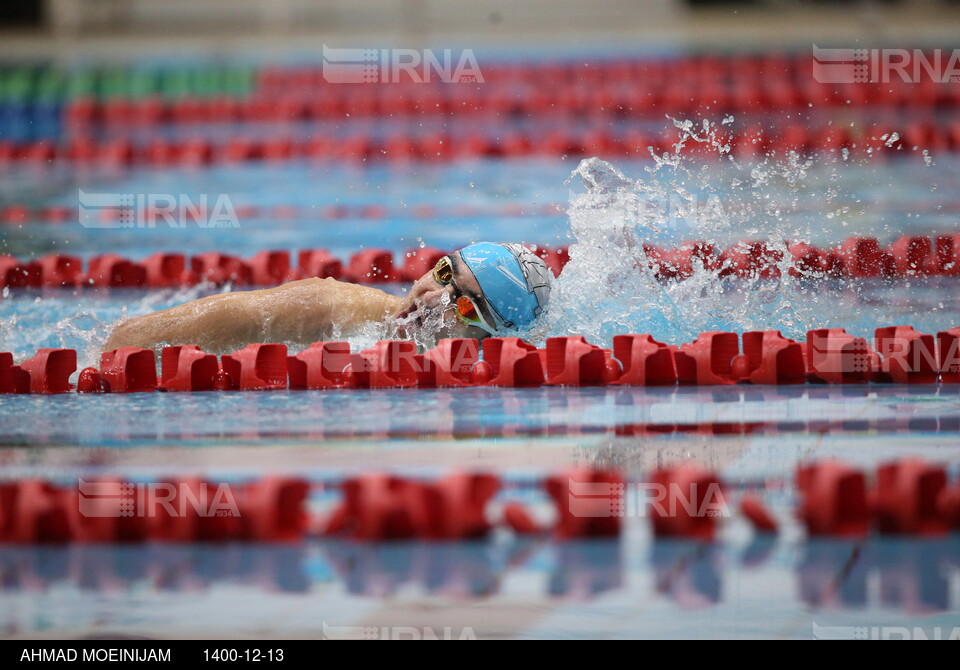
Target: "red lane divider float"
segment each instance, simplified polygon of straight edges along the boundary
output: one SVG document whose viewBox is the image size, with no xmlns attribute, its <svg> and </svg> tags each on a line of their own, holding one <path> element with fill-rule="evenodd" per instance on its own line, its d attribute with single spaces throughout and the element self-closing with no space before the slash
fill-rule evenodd
<svg viewBox="0 0 960 670">
<path fill-rule="evenodd" d="M 649 157 L 651 147 L 658 155 L 677 142 L 677 132 L 672 126 L 647 132 L 633 127 L 613 127 L 596 118 L 570 118 L 570 123 L 546 133 L 521 134 L 507 121 L 495 118 L 481 131 L 468 119 L 447 121 L 454 127 L 442 136 L 413 129 L 386 137 L 360 132 L 334 138 L 302 136 L 292 126 L 287 137 L 275 138 L 249 137 L 224 141 L 208 138 L 172 140 L 156 137 L 135 143 L 124 137 L 101 141 L 78 132 L 68 142 L 54 143 L 48 139 L 24 143 L 0 142 L 0 164 L 27 162 L 40 166 L 67 159 L 77 165 L 98 165 L 116 167 L 136 165 L 193 167 L 249 161 L 285 161 L 296 159 L 411 162 L 418 161 L 436 162 L 462 158 L 509 158 L 534 156 L 556 156 Z M 942 153 L 960 151 L 960 123 L 944 124 L 921 122 L 899 128 L 900 135 L 891 141 L 894 126 L 863 125 L 853 129 L 839 129 L 834 126 L 787 126 L 763 133 L 725 133 L 721 138 L 736 158 L 749 159 L 771 153 L 782 157 L 793 151 L 801 155 L 844 152 L 882 162 L 887 156 L 921 156 L 919 149 Z M 690 146 L 689 150 L 704 160 L 721 160 L 722 154 L 712 148 Z M 4 215 L 11 223 L 20 220 L 20 213 L 11 209 Z M 688 106 L 672 102 L 664 108 L 680 113 Z"/>
<path fill-rule="evenodd" d="M 16 365 L 12 365 L 12 358 L 0 357 L 0 367 L 9 362 L 6 371 L 6 388 L 13 393 L 48 394 L 66 393 L 74 389 L 68 378 L 77 370 L 77 355 L 74 349 L 39 349 L 36 355 Z"/>
<path fill-rule="evenodd" d="M 816 383 L 838 384 L 853 383 L 865 383 L 871 380 L 872 374 L 879 366 L 879 357 L 864 338 L 858 338 L 846 333 L 844 329 L 835 328 L 809 331 L 806 344 L 806 359 L 809 381 Z"/>
<path fill-rule="evenodd" d="M 552 526 L 539 523 L 531 506 L 513 500 L 498 476 L 483 472 L 453 472 L 435 480 L 410 479 L 385 473 L 364 474 L 336 483 L 312 484 L 304 479 L 273 476 L 245 482 L 213 482 L 200 477 L 179 477 L 148 483 L 128 481 L 117 477 L 100 477 L 65 486 L 38 480 L 0 481 L 0 543 L 27 545 L 45 543 L 229 542 L 294 542 L 312 534 L 370 542 L 405 540 L 455 541 L 485 539 L 498 524 L 520 535 L 548 535 L 559 541 L 619 538 L 627 518 L 641 514 L 648 518 L 654 538 L 713 542 L 726 519 L 732 517 L 735 502 L 716 473 L 694 462 L 679 462 L 654 471 L 642 480 L 628 482 L 624 473 L 587 467 L 574 468 L 531 482 L 553 506 Z M 960 482 L 951 486 L 943 465 L 908 458 L 881 464 L 872 477 L 841 462 L 825 461 L 801 465 L 795 473 L 799 499 L 795 514 L 810 537 L 861 539 L 874 532 L 886 535 L 941 536 L 960 529 Z M 776 533 L 782 525 L 757 492 L 740 494 L 737 509 L 757 533 Z M 322 515 L 311 511 L 310 489 L 340 490 L 341 502 Z M 633 496 L 626 487 L 639 487 L 644 496 Z M 492 509 L 495 501 L 501 503 L 499 516 Z M 628 508 L 639 503 L 643 511 Z"/>
<path fill-rule="evenodd" d="M 937 336 L 937 363 L 942 383 L 960 383 L 960 328 L 954 328 L 943 332 L 939 332 Z"/>
<path fill-rule="evenodd" d="M 946 499 L 948 482 L 945 468 L 915 459 L 904 459 L 893 463 L 885 464 L 878 469 L 876 487 L 870 500 L 880 531 L 889 534 L 928 535 L 941 535 L 949 532 L 950 520 L 941 502 Z"/>
<path fill-rule="evenodd" d="M 163 288 L 195 285 L 200 281 L 219 285 L 231 283 L 237 286 L 275 286 L 288 281 L 311 277 L 324 277 L 369 284 L 416 281 L 449 252 L 430 247 L 407 250 L 398 263 L 387 249 L 364 249 L 345 262 L 323 249 L 299 250 L 295 266 L 288 250 L 264 250 L 247 259 L 217 252 L 208 252 L 189 257 L 182 253 L 160 252 L 137 262 L 112 253 L 91 257 L 84 270 L 80 258 L 55 253 L 32 260 L 21 260 L 7 255 L 0 256 L 0 288 L 76 287 Z M 684 242 L 676 251 L 646 247 L 649 269 L 662 281 L 687 279 L 697 267 L 717 272 L 719 277 L 766 278 L 780 277 L 784 266 L 792 276 L 811 279 L 940 276 L 960 276 L 960 235 L 941 235 L 932 238 L 904 237 L 883 248 L 875 238 L 849 238 L 833 249 L 818 249 L 805 244 L 787 245 L 792 258 L 784 262 L 782 252 L 773 252 L 766 243 L 744 241 L 720 253 L 703 241 Z M 534 245 L 537 252 L 557 277 L 569 259 L 569 249 Z"/>
<path fill-rule="evenodd" d="M 552 532 L 558 539 L 571 539 L 617 537 L 621 530 L 621 518 L 625 516 L 625 484 L 621 474 L 614 472 L 589 468 L 580 468 L 549 477 L 544 484 L 547 493 L 553 501 L 558 515 Z"/>
<path fill-rule="evenodd" d="M 147 392 L 156 390 L 158 386 L 155 355 L 152 350 L 130 347 L 126 347 L 103 353 L 101 357 L 99 375 L 109 391 L 116 393 Z"/>
<path fill-rule="evenodd" d="M 244 391 L 282 389 L 287 388 L 287 346 L 280 344 L 251 344 L 238 351 L 221 357 L 221 369 L 227 379 L 227 386 L 225 390 L 237 390 Z"/>
<path fill-rule="evenodd" d="M 620 375 L 609 383 L 621 385 L 654 386 L 673 386 L 677 380 L 675 357 L 670 347 L 653 339 L 650 335 L 618 335 L 613 337 L 613 357 L 622 367 Z"/>
<path fill-rule="evenodd" d="M 539 387 L 545 382 L 545 366 L 541 355 L 536 347 L 515 337 L 509 338 L 485 338 L 482 344 L 483 358 L 475 364 L 470 381 L 477 385 L 513 387 Z"/>
<path fill-rule="evenodd" d="M 289 386 L 292 390 L 347 388 L 352 381 L 345 372 L 351 362 L 350 345 L 344 342 L 318 342 L 288 358 Z"/>
<path fill-rule="evenodd" d="M 686 463 L 672 467 L 659 469 L 652 474 L 652 483 L 658 486 L 657 494 L 650 506 L 654 535 L 661 537 L 693 538 L 705 541 L 712 540 L 717 530 L 720 517 L 726 510 L 721 485 L 717 475 L 693 463 Z"/>
<path fill-rule="evenodd" d="M 871 516 L 865 475 L 841 463 L 831 461 L 818 463 L 800 468 L 796 476 L 796 485 L 802 497 L 802 502 L 796 514 L 804 524 L 808 534 L 839 537 L 864 537 L 869 531 Z"/>
<path fill-rule="evenodd" d="M 606 358 L 603 349 L 589 343 L 582 337 L 555 337 L 547 339 L 543 356 L 546 370 L 545 383 L 549 385 L 566 386 L 589 386 L 602 384 L 606 377 Z M 611 381 L 618 377 L 617 373 L 612 376 Z"/>
<path fill-rule="evenodd" d="M 864 537 L 875 527 L 880 533 L 898 535 L 941 535 L 960 527 L 956 506 L 958 499 L 957 490 L 951 490 L 944 467 L 912 458 L 906 458 L 879 466 L 871 489 L 867 474 L 840 462 L 826 461 L 802 467 L 797 472 L 797 485 L 803 499 L 797 513 L 810 535 L 822 535 L 840 537 Z"/>
<path fill-rule="evenodd" d="M 677 372 L 678 382 L 682 385 L 722 385 L 735 383 L 733 376 L 733 361 L 739 353 L 739 338 L 735 333 L 723 332 L 708 332 L 700 335 L 694 342 L 682 345 L 678 348 L 672 348 Z"/>
<path fill-rule="evenodd" d="M 381 474 L 363 475 L 343 483 L 344 501 L 333 513 L 323 529 L 325 535 L 343 535 L 353 539 L 370 541 L 417 539 L 440 540 L 462 540 L 484 538 L 492 528 L 485 515 L 485 507 L 500 487 L 499 479 L 488 474 L 454 473 L 434 483 L 418 482 Z"/>
<path fill-rule="evenodd" d="M 418 387 L 452 387 L 473 385 L 473 370 L 479 361 L 480 351 L 480 342 L 472 339 L 446 339 L 440 341 L 436 347 L 423 354 L 417 354 L 414 359 L 418 367 Z"/>
<path fill-rule="evenodd" d="M 351 359 L 344 373 L 352 387 L 374 389 L 412 387 L 416 386 L 419 380 L 416 355 L 417 346 L 412 341 L 380 341 L 372 347 L 351 355 Z"/>
<path fill-rule="evenodd" d="M 211 391 L 215 389 L 215 384 L 219 368 L 219 364 L 216 356 L 204 353 L 197 345 L 165 347 L 162 351 L 161 362 L 161 379 L 159 388 L 166 391 Z"/>
<path fill-rule="evenodd" d="M 934 335 L 918 333 L 910 326 L 896 326 L 876 329 L 876 344 L 881 366 L 877 372 L 878 380 L 887 382 L 917 384 L 926 384 L 935 383 L 940 373 L 935 344 Z"/>
<path fill-rule="evenodd" d="M 592 345 L 582 337 L 549 337 L 543 350 L 516 338 L 456 339 L 441 340 L 435 348 L 420 354 L 412 341 L 387 340 L 355 353 L 346 342 L 318 342 L 288 357 L 285 344 L 253 344 L 218 359 L 194 346 L 165 347 L 161 354 L 161 372 L 158 380 L 155 353 L 149 349 L 123 348 L 102 354 L 99 370 L 90 367 L 81 372 L 78 392 L 113 392 L 308 389 L 362 389 L 491 386 L 517 387 L 622 385 L 642 386 L 759 384 L 763 385 L 899 383 L 932 385 L 960 383 L 960 327 L 940 332 L 936 336 L 917 332 L 910 325 L 876 328 L 875 346 L 840 329 L 809 330 L 804 344 L 783 337 L 779 331 L 713 332 L 701 334 L 692 344 L 664 345 L 646 334 L 614 336 L 612 350 Z M 15 366 L 11 353 L 0 353 L 0 393 L 63 393 L 73 389 L 68 380 L 78 366 L 74 349 L 42 349 L 33 357 Z"/>
<path fill-rule="evenodd" d="M 755 331 L 743 333 L 743 354 L 734 358 L 731 368 L 733 374 L 740 379 L 755 384 L 785 385 L 794 384 L 806 383 L 806 370 L 803 345 L 782 336 L 779 331 Z"/>
<path fill-rule="evenodd" d="M 88 286 L 97 288 L 106 287 L 131 287 L 138 288 L 147 286 L 147 275 L 146 268 L 142 265 L 129 260 L 115 254 L 106 254 L 90 258 L 84 282 Z"/>
</svg>

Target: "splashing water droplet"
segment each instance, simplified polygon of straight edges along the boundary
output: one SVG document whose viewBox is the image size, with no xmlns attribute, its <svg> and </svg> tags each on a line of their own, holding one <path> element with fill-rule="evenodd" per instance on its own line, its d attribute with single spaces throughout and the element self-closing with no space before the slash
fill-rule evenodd
<svg viewBox="0 0 960 670">
<path fill-rule="evenodd" d="M 719 126 L 673 120 L 680 134 L 673 151 L 654 156 L 644 178 L 634 181 L 616 167 L 595 157 L 582 161 L 568 181 L 578 177 L 586 191 L 572 197 L 568 214 L 575 242 L 569 247 L 570 259 L 556 283 L 547 316 L 528 337 L 541 344 L 546 337 L 579 334 L 595 343 L 610 347 L 613 335 L 621 333 L 649 333 L 661 341 L 680 343 L 712 329 L 737 331 L 779 329 L 788 337 L 802 338 L 809 329 L 836 325 L 834 314 L 824 313 L 820 298 L 807 280 L 792 273 L 793 258 L 789 244 L 811 243 L 814 222 L 845 217 L 851 207 L 835 202 L 841 191 L 823 188 L 823 180 L 838 181 L 836 171 L 823 170 L 812 185 L 807 183 L 813 161 L 791 152 L 776 159 L 767 154 L 754 164 L 726 163 L 708 170 L 683 153 L 698 148 L 717 150 L 730 144 L 719 132 Z M 756 250 L 748 246 L 739 250 L 746 255 L 760 249 L 758 265 L 743 277 L 731 277 L 733 260 L 713 267 L 692 256 L 688 242 L 685 260 L 669 254 L 688 240 L 699 240 L 720 252 L 746 235 L 758 240 Z M 818 216 L 794 216 L 806 193 L 813 191 L 823 207 Z M 680 262 L 684 265 L 682 281 L 664 277 Z M 713 212 L 703 204 L 716 202 Z"/>
</svg>

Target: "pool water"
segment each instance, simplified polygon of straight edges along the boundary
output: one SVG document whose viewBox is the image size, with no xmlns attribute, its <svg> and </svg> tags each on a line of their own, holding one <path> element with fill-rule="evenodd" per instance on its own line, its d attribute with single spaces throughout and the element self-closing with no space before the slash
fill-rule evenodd
<svg viewBox="0 0 960 670">
<path fill-rule="evenodd" d="M 328 248 L 337 255 L 348 255 L 363 246 L 403 250 L 425 243 L 442 249 L 484 239 L 509 239 L 551 245 L 571 243 L 567 209 L 573 196 L 583 191 L 577 179 L 566 183 L 580 160 L 570 157 L 553 159 L 462 160 L 445 163 L 341 163 L 301 161 L 210 166 L 203 168 L 132 168 L 121 171 L 98 168 L 71 169 L 63 165 L 4 168 L 0 205 L 63 206 L 76 211 L 80 188 L 86 193 L 180 195 L 197 204 L 205 194 L 211 207 L 221 193 L 228 197 L 239 218 L 239 228 L 202 228 L 189 219 L 183 228 L 172 229 L 160 220 L 155 227 L 88 229 L 76 223 L 7 225 L 0 229 L 5 253 L 25 257 L 55 250 L 85 256 L 108 251 L 137 259 L 161 249 L 186 252 L 223 251 L 244 256 L 270 248 Z M 834 244 L 846 236 L 865 234 L 889 242 L 901 234 L 956 233 L 958 202 L 954 196 L 960 183 L 960 158 L 947 154 L 926 164 L 914 155 L 881 160 L 844 161 L 834 157 L 813 158 L 807 167 L 788 169 L 785 159 L 744 161 L 687 160 L 683 170 L 650 171 L 652 160 L 613 160 L 628 177 L 700 197 L 704 205 L 711 193 L 722 197 L 720 206 L 730 221 L 711 235 L 719 242 L 732 243 L 752 236 L 803 239 L 814 245 Z M 676 214 L 655 241 L 682 241 L 691 231 Z M 651 200 L 666 213 L 677 214 L 667 201 Z"/>
<path fill-rule="evenodd" d="M 954 385 L 914 386 L 892 385 L 859 386 L 738 386 L 707 388 L 580 387 L 425 389 L 177 393 L 36 396 L 0 395 L 0 428 L 7 444 L 38 447 L 114 447 L 129 453 L 140 447 L 217 447 L 268 443 L 302 448 L 332 441 L 352 444 L 354 450 L 372 446 L 389 453 L 391 441 L 404 442 L 403 450 L 382 457 L 400 466 L 412 443 L 423 443 L 415 452 L 443 460 L 445 453 L 433 445 L 458 440 L 496 445 L 507 439 L 545 446 L 563 437 L 598 445 L 701 437 L 708 444 L 728 433 L 750 441 L 767 442 L 774 436 L 829 442 L 832 437 L 848 439 L 879 433 L 894 436 L 901 445 L 915 438 L 941 440 L 945 446 L 956 441 L 960 426 L 960 389 Z M 141 458 L 134 453 L 97 454 L 111 468 L 111 459 Z M 270 467 L 270 455 L 253 466 Z M 536 450 L 528 455 L 531 465 L 538 465 Z M 541 466 L 555 465 L 552 454 Z"/>
</svg>

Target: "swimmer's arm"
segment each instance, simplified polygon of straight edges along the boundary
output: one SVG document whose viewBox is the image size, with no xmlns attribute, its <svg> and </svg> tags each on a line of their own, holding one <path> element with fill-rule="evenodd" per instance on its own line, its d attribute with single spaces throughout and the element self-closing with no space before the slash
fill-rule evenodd
<svg viewBox="0 0 960 670">
<path fill-rule="evenodd" d="M 108 351 L 121 347 L 159 348 L 165 345 L 195 344 L 208 353 L 228 353 L 254 342 L 310 343 L 328 338 L 336 324 L 346 329 L 362 321 L 382 320 L 396 311 L 401 300 L 376 289 L 325 279 L 312 278 L 288 283 L 275 288 L 214 295 L 175 307 L 125 321 L 115 328 L 103 348 Z"/>
</svg>

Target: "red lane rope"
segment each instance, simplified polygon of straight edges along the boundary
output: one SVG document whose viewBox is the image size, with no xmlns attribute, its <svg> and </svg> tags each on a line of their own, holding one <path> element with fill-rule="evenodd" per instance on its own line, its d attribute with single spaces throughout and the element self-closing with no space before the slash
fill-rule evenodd
<svg viewBox="0 0 960 670">
<path fill-rule="evenodd" d="M 35 479 L 0 482 L 0 543 L 29 544 L 243 541 L 254 542 L 289 542 L 316 535 L 370 542 L 397 540 L 473 540 L 487 538 L 495 526 L 505 526 L 518 535 L 549 535 L 558 540 L 620 537 L 626 517 L 637 513 L 627 505 L 643 505 L 655 538 L 684 538 L 712 542 L 734 503 L 757 533 L 777 534 L 781 523 L 756 492 L 733 496 L 717 474 L 692 461 L 660 468 L 648 474 L 645 482 L 628 482 L 623 472 L 585 467 L 570 469 L 535 482 L 553 504 L 556 520 L 550 527 L 538 523 L 525 504 L 507 500 L 494 515 L 491 503 L 504 487 L 499 477 L 485 472 L 456 472 L 431 481 L 374 473 L 346 479 L 339 487 L 343 500 L 328 514 L 313 513 L 308 505 L 312 484 L 301 478 L 270 477 L 248 482 L 213 482 L 197 476 L 147 483 L 107 477 L 79 481 L 75 487 Z M 824 461 L 801 465 L 794 476 L 799 498 L 795 513 L 810 537 L 864 538 L 874 531 L 886 535 L 937 537 L 960 529 L 960 483 L 949 481 L 945 466 L 916 459 L 903 459 L 880 465 L 873 476 L 838 461 Z M 632 501 L 626 488 L 642 483 L 640 502 Z"/>
<path fill-rule="evenodd" d="M 188 257 L 184 254 L 159 252 L 137 262 L 112 253 L 94 256 L 85 265 L 80 257 L 53 253 L 30 261 L 0 254 L 0 288 L 105 288 L 158 288 L 191 286 L 204 282 L 220 285 L 230 282 L 237 286 L 274 286 L 288 281 L 310 277 L 328 277 L 362 283 L 411 282 L 425 274 L 447 251 L 432 247 L 407 250 L 399 264 L 390 250 L 377 248 L 358 251 L 345 262 L 324 249 L 307 249 L 297 252 L 295 265 L 290 252 L 283 250 L 262 251 L 247 259 L 214 251 Z M 722 251 L 707 242 L 689 241 L 672 250 L 644 244 L 649 267 L 660 280 L 685 280 L 702 268 L 722 278 L 729 276 L 748 278 L 776 278 L 785 270 L 792 276 L 804 278 L 909 278 L 931 276 L 960 276 L 960 233 L 933 236 L 903 235 L 886 248 L 876 238 L 852 237 L 831 248 L 819 248 L 803 243 L 787 244 L 787 254 L 763 241 L 742 241 Z M 553 248 L 536 245 L 536 250 L 557 276 L 569 260 L 568 247 Z"/>
<path fill-rule="evenodd" d="M 192 391 L 423 388 L 485 386 L 518 387 L 561 386 L 715 386 L 741 383 L 767 385 L 899 383 L 917 385 L 960 384 L 960 327 L 933 334 L 922 333 L 906 325 L 877 328 L 872 343 L 838 328 L 809 331 L 804 343 L 785 338 L 779 331 L 705 332 L 690 343 L 671 345 L 660 343 L 647 334 L 615 335 L 610 350 L 589 343 L 581 336 L 547 338 L 543 350 L 518 338 L 446 339 L 422 354 L 412 341 L 387 340 L 355 353 L 347 342 L 317 342 L 291 356 L 284 344 L 251 344 L 238 351 L 218 357 L 193 345 L 162 348 L 160 377 L 154 350 L 128 347 L 101 354 L 100 368 L 86 368 L 80 373 L 76 387 L 68 381 L 77 369 L 77 352 L 72 349 L 40 349 L 36 355 L 15 365 L 11 353 L 0 353 L 0 393 L 57 394 L 76 390 L 82 393 L 179 392 Z"/>
<path fill-rule="evenodd" d="M 280 161 L 295 159 L 378 161 L 444 161 L 463 158 L 494 158 L 584 156 L 649 158 L 651 149 L 658 154 L 671 149 L 677 140 L 676 130 L 649 131 L 633 126 L 616 133 L 606 125 L 575 128 L 567 127 L 548 131 L 521 132 L 504 124 L 502 132 L 465 129 L 461 132 L 399 131 L 386 137 L 356 132 L 342 136 L 318 135 L 307 137 L 293 128 L 286 136 L 273 136 L 267 139 L 239 136 L 223 143 L 197 137 L 180 141 L 155 138 L 142 145 L 123 136 L 101 141 L 82 133 L 60 144 L 46 139 L 28 143 L 0 142 L 0 165 L 24 162 L 47 164 L 56 160 L 68 160 L 78 165 L 123 166 L 135 165 L 196 167 L 204 165 L 259 160 Z M 960 122 L 939 123 L 913 120 L 903 128 L 871 123 L 857 128 L 828 125 L 814 127 L 792 124 L 765 131 L 759 125 L 728 138 L 734 158 L 748 159 L 772 153 L 778 155 L 846 152 L 854 158 L 862 157 L 876 163 L 892 156 L 921 156 L 921 150 L 937 153 L 960 151 Z M 689 150 L 699 158 L 720 160 L 723 156 L 715 149 L 691 145 Z M 901 137 L 891 140 L 894 129 Z"/>
</svg>

